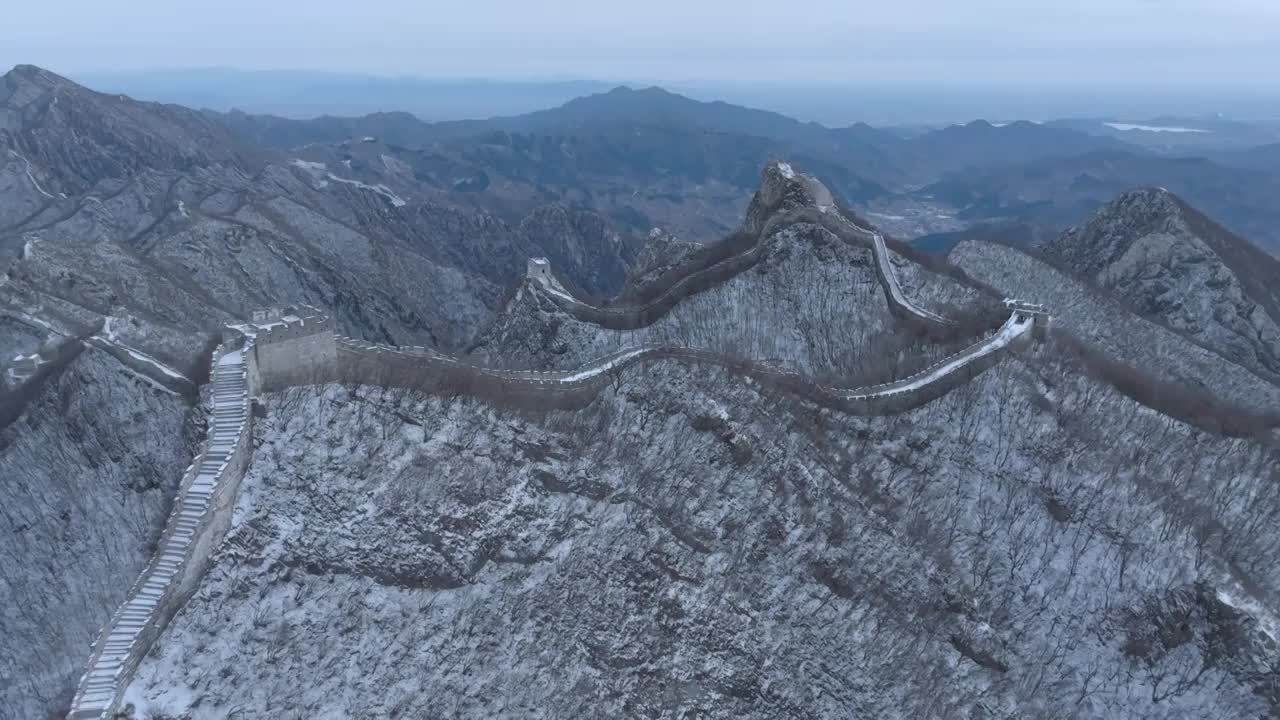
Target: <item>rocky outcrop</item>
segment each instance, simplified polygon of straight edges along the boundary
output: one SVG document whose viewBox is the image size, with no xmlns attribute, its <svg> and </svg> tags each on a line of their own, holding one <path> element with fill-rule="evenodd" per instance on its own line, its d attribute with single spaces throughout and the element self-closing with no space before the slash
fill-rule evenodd
<svg viewBox="0 0 1280 720">
<path fill-rule="evenodd" d="M 1164 189 L 1150 189 L 1124 193 L 1099 211 L 1093 218 L 1046 245 L 1046 254 L 1124 300 L 1142 315 L 1153 319 L 1280 384 L 1280 294 L 1274 279 L 1280 276 L 1280 263 L 1209 220 Z"/>
<path fill-rule="evenodd" d="M 760 185 L 748 208 L 743 230 L 749 234 L 759 236 L 773 217 L 800 209 L 814 209 L 824 213 L 836 211 L 834 199 L 830 191 L 816 178 L 796 171 L 788 162 L 774 162 L 767 165 L 763 171 Z"/>
<path fill-rule="evenodd" d="M 518 229 L 529 250 L 529 255 L 545 256 L 587 293 L 596 297 L 611 297 L 621 289 L 630 263 L 635 256 L 637 243 L 619 233 L 597 214 L 587 211 L 570 209 L 562 205 L 549 205 L 535 210 L 521 221 Z"/>
<path fill-rule="evenodd" d="M 643 286 L 656 280 L 661 274 L 673 270 L 683 263 L 693 253 L 699 249 L 699 244 L 680 239 L 663 228 L 653 228 L 649 233 L 628 274 L 627 286 L 638 285 Z M 629 287 L 625 287 L 621 295 L 626 298 Z"/>
</svg>

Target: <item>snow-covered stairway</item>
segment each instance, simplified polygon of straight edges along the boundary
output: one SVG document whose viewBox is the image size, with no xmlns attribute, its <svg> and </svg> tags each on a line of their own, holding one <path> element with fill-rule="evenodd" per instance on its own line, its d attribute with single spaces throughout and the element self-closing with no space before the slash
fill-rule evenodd
<svg viewBox="0 0 1280 720">
<path fill-rule="evenodd" d="M 210 531 L 212 510 L 227 499 L 218 493 L 236 452 L 243 447 L 242 438 L 249 420 L 248 379 L 245 355 L 251 348 L 223 353 L 214 366 L 212 413 L 206 446 L 184 475 L 174 507 L 154 554 L 131 589 L 125 602 L 116 612 L 98 638 L 67 717 L 75 720 L 106 717 L 117 708 L 119 697 L 144 653 L 193 586 L 213 541 Z"/>
</svg>

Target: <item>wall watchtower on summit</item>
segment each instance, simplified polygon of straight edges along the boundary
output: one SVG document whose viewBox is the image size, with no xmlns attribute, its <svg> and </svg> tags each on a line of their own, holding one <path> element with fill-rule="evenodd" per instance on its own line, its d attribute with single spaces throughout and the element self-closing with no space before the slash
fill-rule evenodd
<svg viewBox="0 0 1280 720">
<path fill-rule="evenodd" d="M 550 262 L 546 257 L 528 258 L 526 275 L 528 279 L 536 281 L 545 285 L 552 284 L 556 282 L 552 273 Z"/>
</svg>

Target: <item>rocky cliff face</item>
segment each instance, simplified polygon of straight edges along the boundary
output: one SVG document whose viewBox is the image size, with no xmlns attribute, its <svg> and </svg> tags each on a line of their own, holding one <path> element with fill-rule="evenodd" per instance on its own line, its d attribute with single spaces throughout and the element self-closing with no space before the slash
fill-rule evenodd
<svg viewBox="0 0 1280 720">
<path fill-rule="evenodd" d="M 619 233 L 600 217 L 594 213 L 566 208 L 562 205 L 551 205 L 536 209 L 520 223 L 519 232 L 527 239 L 530 256 L 546 257 L 563 273 L 589 294 L 598 297 L 610 297 L 620 290 L 626 277 L 629 265 L 636 256 L 640 243 Z"/>
<path fill-rule="evenodd" d="M 1171 193 L 1158 188 L 1125 193 L 1100 210 L 1091 220 L 1046 245 L 1047 254 L 1131 304 L 1139 313 L 1159 321 L 1274 381 L 1280 381 L 1280 293 L 1274 280 L 1280 276 L 1280 263 L 1204 217 Z"/>
<path fill-rule="evenodd" d="M 656 228 L 651 229 L 643 244 L 629 273 L 626 282 L 626 286 L 643 285 L 655 281 L 659 275 L 677 268 L 688 256 L 699 248 L 699 244 L 680 238 L 663 228 Z"/>
</svg>

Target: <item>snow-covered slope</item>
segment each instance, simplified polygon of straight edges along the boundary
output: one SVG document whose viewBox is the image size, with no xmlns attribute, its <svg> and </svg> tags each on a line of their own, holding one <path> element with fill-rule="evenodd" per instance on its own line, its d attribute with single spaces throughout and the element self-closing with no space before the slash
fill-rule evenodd
<svg viewBox="0 0 1280 720">
<path fill-rule="evenodd" d="M 0 89 L 0 234 L 0 514 L 0 639 L 0 719 L 62 716 L 85 663 L 87 696 L 114 701 L 121 684 L 131 718 L 677 717 L 1246 718 L 1277 716 L 1280 483 L 1274 422 L 1216 425 L 1176 413 L 1104 372 L 1082 346 L 1168 383 L 1160 389 L 1275 412 L 1280 389 L 1266 373 L 1273 291 L 1239 261 L 1252 256 L 1217 238 L 1185 210 L 1171 221 L 1162 197 L 1139 196 L 1117 222 L 1102 221 L 1078 235 L 1087 281 L 1011 248 L 967 241 L 952 254 L 958 267 L 931 263 L 842 210 L 826 187 L 785 163 L 769 164 L 740 232 L 704 249 L 658 243 L 614 300 L 586 300 L 586 293 L 617 286 L 633 255 L 627 240 L 591 214 L 552 205 L 516 227 L 482 212 L 430 203 L 411 167 L 384 159 L 386 174 L 344 164 L 337 146 L 301 161 L 244 147 L 195 114 L 90 93 L 34 68 L 15 69 Z M 173 594 L 169 572 L 182 562 L 170 540 L 199 523 L 192 495 L 216 484 L 197 469 L 176 489 L 203 429 L 195 386 L 219 328 L 280 301 L 318 304 L 337 322 L 284 313 L 258 339 L 297 340 L 244 371 L 274 391 L 213 414 L 214 445 L 255 418 L 238 442 L 247 470 L 231 515 L 229 535 L 201 534 L 213 563 Z M 192 596 L 157 641 L 139 629 L 150 608 L 124 603 L 131 584 L 134 598 Z M 577 280 L 560 283 L 534 266 L 503 309 L 495 304 L 520 261 L 543 254 Z M 1043 316 L 991 315 L 1005 295 L 1045 304 L 1058 329 L 1044 336 Z M 470 359 L 442 354 L 465 341 L 498 309 Z M 144 660 L 136 676 L 121 671 L 125 651 Z M 215 378 L 215 401 L 233 390 Z"/>
<path fill-rule="evenodd" d="M 1269 448 L 1216 438 L 1143 410 L 1046 349 L 999 366 L 935 403 L 897 417 L 867 419 L 816 410 L 708 370 L 669 364 L 633 368 L 586 410 L 574 413 L 508 413 L 482 403 L 365 387 L 293 389 L 270 397 L 231 532 L 204 584 L 141 671 L 127 694 L 139 711 L 202 718 L 300 713 L 310 717 L 580 717 L 584 714 L 731 717 L 825 716 L 918 717 L 1258 717 L 1273 711 L 1274 642 L 1268 638 L 1280 537 L 1268 520 L 1280 507 Z"/>
<path fill-rule="evenodd" d="M 1046 246 L 1046 253 L 1129 303 L 1135 310 L 1189 336 L 1235 362 L 1280 383 L 1280 262 L 1203 216 L 1165 189 L 1148 189 L 1123 194 L 1103 208 L 1084 225 L 1070 230 Z"/>
<path fill-rule="evenodd" d="M 1232 362 L 1224 354 L 1197 344 L 1186 337 L 1154 321 L 1141 317 L 1120 301 L 1080 279 L 1020 250 L 1003 245 L 978 241 L 965 241 L 951 251 L 949 259 L 975 278 L 1011 296 L 1052 307 L 1055 328 L 1080 338 L 1118 361 L 1176 385 L 1203 391 L 1236 405 L 1274 413 L 1280 406 L 1280 387 L 1246 366 Z"/>
<path fill-rule="evenodd" d="M 197 431 L 188 427 L 189 408 L 183 400 L 141 378 L 104 351 L 90 347 L 43 384 L 18 421 L 0 430 L 0 536 L 0 616 L 5 652 L 0 653 L 0 718 L 19 720 L 47 717 L 52 708 L 67 708 L 94 637 L 123 598 L 129 583 L 147 560 L 173 499 L 174 488 L 189 458 Z"/>
</svg>

